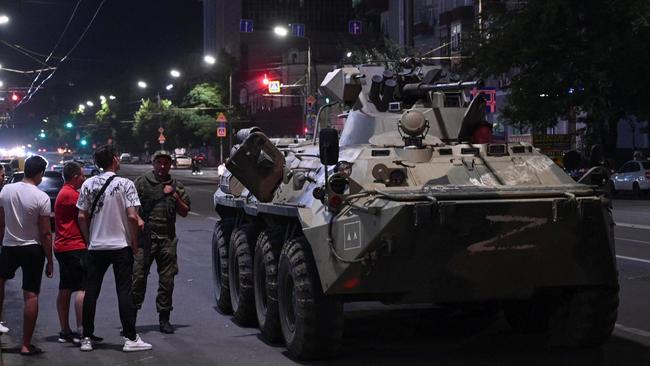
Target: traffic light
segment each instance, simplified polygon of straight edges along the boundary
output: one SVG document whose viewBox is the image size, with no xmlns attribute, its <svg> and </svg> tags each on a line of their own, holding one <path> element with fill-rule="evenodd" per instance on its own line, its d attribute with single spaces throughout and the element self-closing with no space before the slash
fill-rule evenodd
<svg viewBox="0 0 650 366">
<path fill-rule="evenodd" d="M 21 96 L 17 93 L 16 92 L 12 92 L 11 98 L 11 102 L 15 105 L 21 100 Z"/>
<path fill-rule="evenodd" d="M 71 122 L 67 122 L 66 124 L 65 122 L 65 126 L 68 130 L 69 129 L 73 128 L 73 123 Z"/>
<path fill-rule="evenodd" d="M 262 83 L 265 87 L 266 86 L 269 84 L 269 80 L 266 73 L 265 75 L 264 73 L 264 78 L 262 79 Z"/>
<path fill-rule="evenodd" d="M 87 142 L 88 143 L 86 139 L 82 139 L 81 138 L 80 143 L 82 146 L 87 146 Z"/>
</svg>

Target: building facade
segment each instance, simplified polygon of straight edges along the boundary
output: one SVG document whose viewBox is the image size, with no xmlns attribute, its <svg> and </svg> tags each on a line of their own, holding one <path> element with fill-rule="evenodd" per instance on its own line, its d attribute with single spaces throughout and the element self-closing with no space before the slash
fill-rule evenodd
<svg viewBox="0 0 650 366">
<path fill-rule="evenodd" d="M 251 120 L 273 135 L 289 135 L 304 134 L 311 111 L 306 108 L 307 96 L 316 95 L 317 87 L 328 71 L 343 58 L 344 51 L 340 48 L 348 36 L 348 22 L 354 19 L 353 0 L 204 0 L 204 50 L 206 54 L 218 54 L 222 49 L 238 59 L 238 68 L 234 83 L 235 95 L 239 96 L 240 104 L 247 107 Z M 268 86 L 261 82 L 266 76 L 270 80 L 278 80 L 283 86 L 280 93 L 268 94 Z M 272 30 L 278 25 L 287 27 L 294 25 L 296 33 L 280 38 Z M 307 74 L 311 77 L 311 89 L 307 90 Z M 311 62 L 311 72 L 306 71 Z M 242 21 L 247 24 L 241 29 Z"/>
</svg>

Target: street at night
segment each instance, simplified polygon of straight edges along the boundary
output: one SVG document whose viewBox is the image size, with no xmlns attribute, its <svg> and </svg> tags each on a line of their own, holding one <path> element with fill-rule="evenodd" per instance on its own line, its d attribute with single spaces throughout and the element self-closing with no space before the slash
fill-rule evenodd
<svg viewBox="0 0 650 366">
<path fill-rule="evenodd" d="M 650 365 L 650 105 L 650 2 L 646 0 L 157 0 L 0 0 L 0 366 L 29 365 L 303 365 L 629 366 Z"/>
<path fill-rule="evenodd" d="M 637 200 L 626 197 L 614 201 L 614 215 L 618 224 L 615 231 L 621 289 L 621 302 L 616 329 L 611 339 L 598 349 L 570 350 L 549 348 L 543 335 L 522 335 L 514 332 L 501 317 L 463 317 L 444 309 L 425 306 L 386 306 L 379 303 L 354 303 L 346 305 L 343 349 L 338 357 L 321 364 L 342 365 L 374 364 L 379 365 L 413 364 L 418 365 L 444 364 L 449 365 L 642 365 L 650 362 L 650 319 L 646 316 L 647 294 L 650 290 L 650 246 L 648 220 L 650 216 L 650 200 Z M 134 354 L 123 354 L 112 274 L 107 274 L 98 306 L 96 332 L 106 340 L 93 354 L 81 353 L 74 345 L 57 343 L 58 328 L 55 301 L 58 278 L 44 280 L 35 343 L 44 349 L 45 353 L 29 360 L 17 354 L 22 306 L 19 281 L 8 281 L 5 317 L 8 326 L 16 329 L 2 336 L 2 365 L 179 365 L 288 365 L 299 364 L 288 356 L 284 346 L 264 343 L 256 327 L 242 327 L 233 322 L 231 316 L 221 315 L 215 308 L 212 284 L 211 239 L 216 217 L 211 207 L 216 175 L 214 171 L 207 171 L 203 177 L 193 177 L 188 170 L 174 171 L 186 185 L 194 203 L 192 214 L 185 219 L 179 219 L 179 273 L 174 298 L 175 308 L 171 322 L 177 326 L 176 334 L 164 335 L 158 332 L 153 293 L 149 293 L 138 318 L 138 330 L 154 347 L 152 351 Z M 150 168 L 142 165 L 124 165 L 120 174 L 132 178 Z M 149 288 L 156 288 L 156 275 L 149 277 Z"/>
</svg>

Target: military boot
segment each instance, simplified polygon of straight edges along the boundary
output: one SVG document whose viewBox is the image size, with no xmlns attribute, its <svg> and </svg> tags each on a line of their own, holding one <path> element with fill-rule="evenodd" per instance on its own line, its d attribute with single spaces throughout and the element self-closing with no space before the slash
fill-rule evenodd
<svg viewBox="0 0 650 366">
<path fill-rule="evenodd" d="M 172 334 L 174 333 L 174 329 L 172 325 L 171 325 L 169 321 L 170 313 L 167 311 L 163 312 L 159 312 L 159 318 L 160 332 L 163 333 L 168 334 Z"/>
</svg>

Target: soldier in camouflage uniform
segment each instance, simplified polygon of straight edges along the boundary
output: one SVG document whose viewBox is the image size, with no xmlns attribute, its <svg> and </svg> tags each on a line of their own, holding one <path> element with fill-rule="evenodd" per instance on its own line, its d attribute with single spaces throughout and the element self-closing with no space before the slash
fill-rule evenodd
<svg viewBox="0 0 650 366">
<path fill-rule="evenodd" d="M 162 333 L 173 333 L 174 330 L 169 321 L 170 313 L 172 309 L 172 296 L 174 284 L 174 276 L 178 273 L 177 254 L 177 247 L 178 239 L 175 232 L 176 213 L 185 218 L 190 210 L 190 199 L 185 190 L 183 184 L 170 176 L 169 172 L 172 162 L 171 153 L 162 150 L 154 153 L 152 162 L 154 169 L 137 178 L 135 184 L 141 202 L 140 215 L 145 224 L 141 234 L 140 243 L 142 249 L 135 257 L 133 275 L 133 293 L 135 304 L 139 310 L 144 300 L 148 275 L 152 262 L 156 261 L 159 278 L 159 286 L 156 301 L 156 305 L 159 315 L 160 329 Z"/>
</svg>

